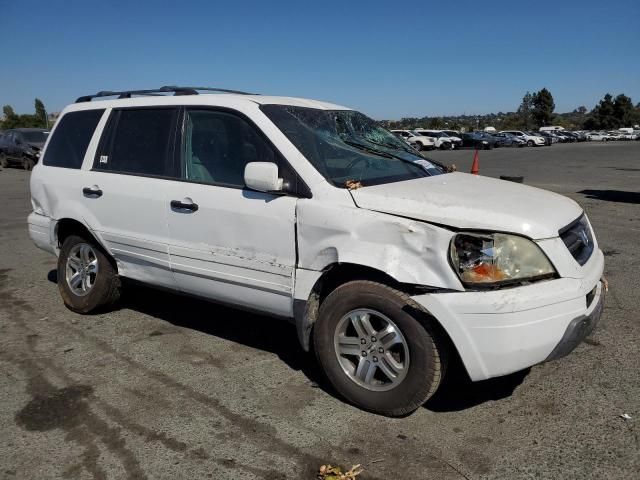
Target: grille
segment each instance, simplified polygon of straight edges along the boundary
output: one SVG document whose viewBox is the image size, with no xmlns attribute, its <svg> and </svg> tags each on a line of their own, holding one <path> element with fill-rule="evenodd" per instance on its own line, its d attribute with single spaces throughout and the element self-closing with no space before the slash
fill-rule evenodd
<svg viewBox="0 0 640 480">
<path fill-rule="evenodd" d="M 594 243 L 592 233 L 585 215 L 582 215 L 581 217 L 559 231 L 560 236 L 569 251 L 576 261 L 582 266 L 589 260 L 594 248 Z"/>
</svg>

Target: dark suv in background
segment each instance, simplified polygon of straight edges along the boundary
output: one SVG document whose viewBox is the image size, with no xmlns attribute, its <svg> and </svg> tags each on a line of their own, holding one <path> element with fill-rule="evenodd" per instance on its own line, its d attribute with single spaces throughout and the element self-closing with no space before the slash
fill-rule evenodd
<svg viewBox="0 0 640 480">
<path fill-rule="evenodd" d="M 0 165 L 5 168 L 10 165 L 20 165 L 26 170 L 31 170 L 38 161 L 43 147 L 50 130 L 31 128 L 19 128 L 5 131 L 0 136 Z"/>
</svg>

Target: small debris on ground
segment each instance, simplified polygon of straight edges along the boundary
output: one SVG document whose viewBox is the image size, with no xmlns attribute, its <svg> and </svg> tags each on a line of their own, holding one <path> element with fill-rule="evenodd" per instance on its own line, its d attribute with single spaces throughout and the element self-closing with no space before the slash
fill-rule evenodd
<svg viewBox="0 0 640 480">
<path fill-rule="evenodd" d="M 632 417 L 628 414 L 626 413 L 624 413 L 620 415 L 620 417 L 626 420 L 631 420 Z"/>
<path fill-rule="evenodd" d="M 353 480 L 359 475 L 363 472 L 360 464 L 352 466 L 352 468 L 346 472 L 342 473 L 342 469 L 338 466 L 333 466 L 329 465 L 323 465 L 320 467 L 318 477 L 317 475 L 318 480 Z"/>
</svg>

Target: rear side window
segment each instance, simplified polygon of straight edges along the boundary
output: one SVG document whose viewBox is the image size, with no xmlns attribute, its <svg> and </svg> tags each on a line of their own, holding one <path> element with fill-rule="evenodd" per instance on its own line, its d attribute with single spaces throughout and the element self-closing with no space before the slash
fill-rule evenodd
<svg viewBox="0 0 640 480">
<path fill-rule="evenodd" d="M 97 110 L 91 110 L 72 112 L 66 114 L 61 118 L 53 136 L 50 140 L 43 159 L 43 165 L 49 166 L 77 169 L 81 168 L 82 163 L 88 146 L 97 125 L 104 112 L 104 108 Z"/>
<path fill-rule="evenodd" d="M 94 169 L 142 175 L 167 177 L 174 176 L 173 159 L 173 147 L 175 139 L 176 120 L 178 111 L 173 108 L 146 108 L 144 109 L 130 109 L 114 110 L 110 119 L 106 133 L 97 151 Z"/>
</svg>

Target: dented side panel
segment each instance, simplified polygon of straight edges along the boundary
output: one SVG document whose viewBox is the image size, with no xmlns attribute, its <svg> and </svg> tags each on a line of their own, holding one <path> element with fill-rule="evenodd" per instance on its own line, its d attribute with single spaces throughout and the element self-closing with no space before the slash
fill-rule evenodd
<svg viewBox="0 0 640 480">
<path fill-rule="evenodd" d="M 462 291 L 463 287 L 448 263 L 447 255 L 452 232 L 426 223 L 366 210 L 344 204 L 299 200 L 298 205 L 298 238 L 299 268 L 320 271 L 333 264 L 348 263 L 366 266 L 382 271 L 400 282 Z"/>
</svg>

